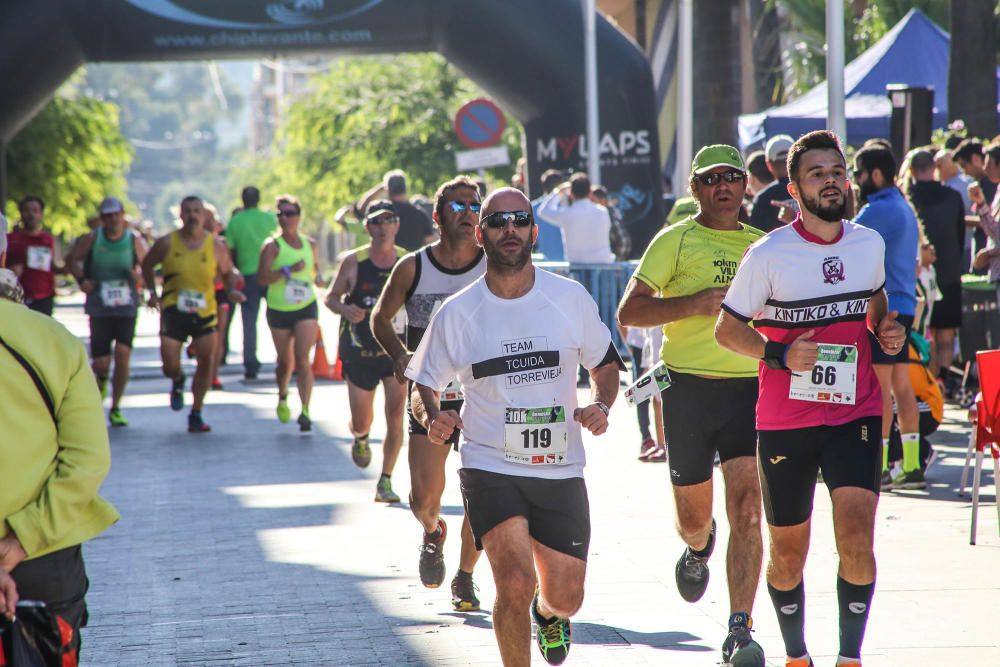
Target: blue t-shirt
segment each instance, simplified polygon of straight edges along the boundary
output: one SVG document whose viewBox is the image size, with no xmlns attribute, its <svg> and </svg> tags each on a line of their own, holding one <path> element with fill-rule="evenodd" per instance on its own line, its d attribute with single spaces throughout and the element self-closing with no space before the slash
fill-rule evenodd
<svg viewBox="0 0 1000 667">
<path fill-rule="evenodd" d="M 889 309 L 897 311 L 901 315 L 915 316 L 916 302 L 916 270 L 919 247 L 919 233 L 918 222 L 913 210 L 897 187 L 889 187 L 870 195 L 867 202 L 853 222 L 877 231 L 885 241 L 885 270 Z"/>
<path fill-rule="evenodd" d="M 565 261 L 561 229 L 547 221 L 538 214 L 540 206 L 545 197 L 538 198 L 532 202 L 533 215 L 539 231 L 536 243 L 536 252 L 543 254 L 548 261 Z"/>
</svg>

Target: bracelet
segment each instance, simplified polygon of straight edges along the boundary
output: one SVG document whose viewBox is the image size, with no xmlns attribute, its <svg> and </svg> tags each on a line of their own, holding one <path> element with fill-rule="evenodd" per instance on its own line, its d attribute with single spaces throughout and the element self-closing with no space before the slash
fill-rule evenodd
<svg viewBox="0 0 1000 667">
<path fill-rule="evenodd" d="M 609 412 L 610 410 L 608 406 L 604 403 L 600 401 L 596 401 L 594 404 L 603 412 L 606 418 L 609 416 Z"/>
</svg>

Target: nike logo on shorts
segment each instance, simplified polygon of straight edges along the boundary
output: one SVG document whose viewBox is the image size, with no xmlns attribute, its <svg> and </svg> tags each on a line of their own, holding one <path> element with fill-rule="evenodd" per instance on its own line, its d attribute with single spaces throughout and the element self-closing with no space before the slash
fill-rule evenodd
<svg viewBox="0 0 1000 667">
<path fill-rule="evenodd" d="M 575 547 L 577 546 L 581 546 L 584 544 L 581 542 L 571 541 L 571 545 Z"/>
<path fill-rule="evenodd" d="M 787 459 L 787 457 L 782 455 L 778 455 L 770 458 L 770 462 L 775 465 Z"/>
</svg>

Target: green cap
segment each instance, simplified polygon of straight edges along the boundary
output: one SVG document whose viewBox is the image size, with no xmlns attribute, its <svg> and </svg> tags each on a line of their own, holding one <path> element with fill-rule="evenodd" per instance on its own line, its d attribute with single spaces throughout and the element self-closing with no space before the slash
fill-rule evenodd
<svg viewBox="0 0 1000 667">
<path fill-rule="evenodd" d="M 692 163 L 692 173 L 696 176 L 716 167 L 731 167 L 740 171 L 747 172 L 740 152 L 735 147 L 723 144 L 717 144 L 703 147 L 695 156 Z"/>
</svg>

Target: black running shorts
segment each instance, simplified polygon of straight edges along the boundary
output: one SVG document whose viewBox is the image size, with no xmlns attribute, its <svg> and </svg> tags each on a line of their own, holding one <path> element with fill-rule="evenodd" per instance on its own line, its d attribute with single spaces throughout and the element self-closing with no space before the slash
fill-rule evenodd
<svg viewBox="0 0 1000 667">
<path fill-rule="evenodd" d="M 196 313 L 181 313 L 174 305 L 163 309 L 161 313 L 160 335 L 184 343 L 190 338 L 194 339 L 213 333 L 217 330 L 217 316 L 215 312 L 207 317 L 201 317 Z"/>
<path fill-rule="evenodd" d="M 688 486 L 711 480 L 716 451 L 721 462 L 744 456 L 756 456 L 755 412 L 758 395 L 758 378 L 709 379 L 671 371 L 672 385 L 662 392 L 662 411 L 672 483 L 677 486 Z"/>
<path fill-rule="evenodd" d="M 92 358 L 98 358 L 111 355 L 113 342 L 132 348 L 133 344 L 136 322 L 136 317 L 110 317 L 90 317 L 90 345 Z"/>
<path fill-rule="evenodd" d="M 879 494 L 882 465 L 882 453 L 881 416 L 863 418 L 837 426 L 820 426 L 787 430 L 759 431 L 758 465 L 765 513 L 768 523 L 775 526 L 791 526 L 800 524 L 811 517 L 817 473 L 821 470 L 829 492 L 841 487 L 858 487 Z"/>
<path fill-rule="evenodd" d="M 383 379 L 392 377 L 394 373 L 392 359 L 386 355 L 381 355 L 374 357 L 365 357 L 355 354 L 349 354 L 342 357 L 343 373 L 345 378 L 352 384 L 366 391 L 374 391 Z"/>
<path fill-rule="evenodd" d="M 501 474 L 470 468 L 461 468 L 459 474 L 466 515 L 469 519 L 477 549 L 483 549 L 482 538 L 493 528 L 512 517 L 522 516 L 528 519 L 530 537 L 548 547 L 586 562 L 591 534 L 588 496 L 584 478 L 549 479 Z"/>
<path fill-rule="evenodd" d="M 933 304 L 929 326 L 933 329 L 953 329 L 962 327 L 962 288 L 960 283 L 953 285 L 938 285 L 942 296 L 941 300 Z"/>
<path fill-rule="evenodd" d="M 271 329 L 293 329 L 296 323 L 303 320 L 318 319 L 318 309 L 317 302 L 315 301 L 300 309 L 291 311 L 281 311 L 268 308 L 266 314 L 266 318 L 268 325 Z"/>
</svg>

